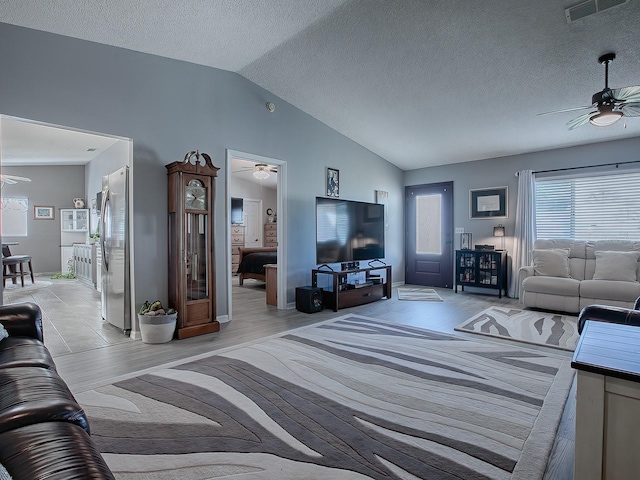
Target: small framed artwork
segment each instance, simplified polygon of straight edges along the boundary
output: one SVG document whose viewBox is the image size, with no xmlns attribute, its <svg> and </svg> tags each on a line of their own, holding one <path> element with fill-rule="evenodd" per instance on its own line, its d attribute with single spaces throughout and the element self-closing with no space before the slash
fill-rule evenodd
<svg viewBox="0 0 640 480">
<path fill-rule="evenodd" d="M 507 207 L 507 193 L 508 189 L 505 185 L 504 187 L 495 187 L 491 188 L 470 190 L 470 219 L 495 218 L 505 218 L 508 216 Z"/>
<path fill-rule="evenodd" d="M 327 168 L 327 172 L 326 195 L 329 197 L 339 197 L 339 170 L 331 168 Z"/>
<path fill-rule="evenodd" d="M 34 219 L 41 219 L 54 220 L 55 214 L 55 210 L 53 206 L 34 206 Z"/>
<path fill-rule="evenodd" d="M 472 234 L 470 233 L 463 233 L 461 234 L 460 243 L 460 249 L 463 250 L 470 250 L 472 249 L 471 244 L 472 246 Z"/>
</svg>

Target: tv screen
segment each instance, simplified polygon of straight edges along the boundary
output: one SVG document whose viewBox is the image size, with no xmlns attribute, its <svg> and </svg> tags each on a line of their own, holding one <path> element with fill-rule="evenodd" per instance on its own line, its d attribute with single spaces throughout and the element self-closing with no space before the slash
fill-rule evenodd
<svg viewBox="0 0 640 480">
<path fill-rule="evenodd" d="M 384 238 L 384 205 L 330 198 L 316 197 L 316 263 L 321 264 L 380 259 L 385 257 Z"/>
<path fill-rule="evenodd" d="M 243 199 L 239 198 L 231 197 L 231 224 L 244 224 L 243 211 Z"/>
</svg>

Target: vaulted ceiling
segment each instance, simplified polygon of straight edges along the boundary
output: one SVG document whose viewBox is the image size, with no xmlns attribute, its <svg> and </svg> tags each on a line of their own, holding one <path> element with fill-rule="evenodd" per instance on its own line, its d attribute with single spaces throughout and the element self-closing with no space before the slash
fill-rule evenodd
<svg viewBox="0 0 640 480">
<path fill-rule="evenodd" d="M 630 137 L 640 135 L 640 117 L 625 119 L 609 127 L 584 126 L 569 131 L 564 124 L 584 110 L 537 116 L 553 110 L 590 105 L 592 95 L 604 88 L 604 69 L 596 59 L 610 50 L 618 55 L 610 67 L 610 87 L 640 85 L 640 2 L 635 0 L 568 24 L 564 9 L 577 2 L 552 0 L 222 0 L 211 1 L 195 0 L 1 0 L 0 21 L 233 71 L 242 75 L 405 170 Z"/>
</svg>

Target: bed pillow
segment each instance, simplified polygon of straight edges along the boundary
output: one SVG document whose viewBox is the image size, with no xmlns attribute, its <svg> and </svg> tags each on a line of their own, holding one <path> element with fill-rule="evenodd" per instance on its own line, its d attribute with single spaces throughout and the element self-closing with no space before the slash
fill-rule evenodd
<svg viewBox="0 0 640 480">
<path fill-rule="evenodd" d="M 637 282 L 637 263 L 640 256 L 640 252 L 634 251 L 627 252 L 615 251 L 595 251 L 596 262 L 595 267 L 594 280 L 612 280 L 632 282 Z"/>
<path fill-rule="evenodd" d="M 540 276 L 560 277 L 565 278 L 571 278 L 569 272 L 569 249 L 535 249 L 532 251 L 533 259 L 534 274 Z"/>
</svg>

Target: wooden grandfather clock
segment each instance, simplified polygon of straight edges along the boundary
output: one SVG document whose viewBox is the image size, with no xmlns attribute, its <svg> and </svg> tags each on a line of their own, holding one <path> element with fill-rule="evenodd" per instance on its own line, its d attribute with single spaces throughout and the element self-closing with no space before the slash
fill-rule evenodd
<svg viewBox="0 0 640 480">
<path fill-rule="evenodd" d="M 177 334 L 180 339 L 219 331 L 220 326 L 216 319 L 215 270 L 213 231 L 213 220 L 215 189 L 215 179 L 219 169 L 213 165 L 209 155 L 194 150 L 186 154 L 183 161 L 177 161 L 167 165 L 168 175 L 169 277 L 169 305 L 178 311 Z"/>
</svg>

